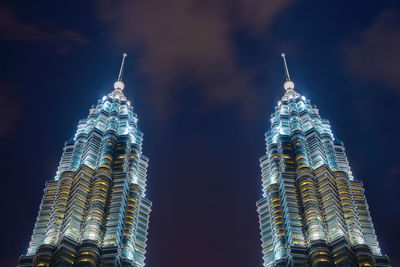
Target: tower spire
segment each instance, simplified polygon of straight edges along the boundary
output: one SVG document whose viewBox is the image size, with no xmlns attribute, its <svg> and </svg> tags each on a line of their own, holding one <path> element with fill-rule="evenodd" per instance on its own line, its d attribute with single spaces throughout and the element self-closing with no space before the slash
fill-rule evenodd
<svg viewBox="0 0 400 267">
<path fill-rule="evenodd" d="M 127 53 L 123 53 L 123 57 L 120 69 L 119 75 L 118 77 L 118 81 L 122 81 L 122 79 L 124 68 L 125 60 L 127 56 Z"/>
<path fill-rule="evenodd" d="M 286 58 L 286 54 L 284 53 L 281 54 L 281 55 L 283 59 L 285 71 L 286 79 L 288 81 L 290 81 L 290 75 L 288 69 Z"/>
<path fill-rule="evenodd" d="M 124 70 L 125 60 L 127 56 L 127 53 L 123 53 L 123 56 L 119 73 L 117 81 L 114 84 L 114 89 L 124 90 L 124 83 L 122 81 L 123 72 Z"/>
<path fill-rule="evenodd" d="M 286 81 L 284 84 L 285 91 L 286 90 L 294 89 L 294 83 L 291 81 L 289 72 L 286 59 L 286 55 L 285 53 L 281 53 L 281 55 L 283 59 L 284 67 L 285 71 Z"/>
</svg>

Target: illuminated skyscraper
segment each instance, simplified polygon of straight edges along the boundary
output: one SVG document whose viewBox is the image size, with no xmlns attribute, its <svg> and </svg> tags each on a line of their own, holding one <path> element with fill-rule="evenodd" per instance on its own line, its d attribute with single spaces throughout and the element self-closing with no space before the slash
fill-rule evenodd
<svg viewBox="0 0 400 267">
<path fill-rule="evenodd" d="M 114 84 L 114 90 L 96 103 L 91 109 L 87 118 L 79 122 L 74 138 L 66 142 L 55 179 L 46 183 L 43 196 L 27 253 L 20 258 L 20 266 L 131 266 L 140 267 L 144 266 L 148 224 L 151 203 L 146 197 L 146 172 L 149 159 L 142 154 L 143 133 L 138 129 L 138 118 L 131 105 L 123 93 L 124 85 L 122 77 L 126 54 L 124 54 L 118 79 Z"/>
<path fill-rule="evenodd" d="M 318 109 L 310 104 L 309 100 L 294 90 L 294 84 L 290 79 L 284 54 L 282 54 L 287 79 L 284 85 L 285 93 L 271 117 L 271 129 L 265 134 L 266 146 L 266 153 L 260 160 L 262 175 L 262 199 L 257 202 L 261 234 L 264 267 L 271 266 L 389 266 L 388 259 L 381 252 L 374 229 L 365 196 L 362 182 L 354 179 L 345 151 L 343 143 L 336 139 L 327 120 L 321 119 Z"/>
</svg>

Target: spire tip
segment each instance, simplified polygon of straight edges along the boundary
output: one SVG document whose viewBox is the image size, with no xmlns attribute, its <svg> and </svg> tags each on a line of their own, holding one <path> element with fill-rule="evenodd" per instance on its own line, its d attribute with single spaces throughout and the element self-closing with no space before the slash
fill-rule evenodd
<svg viewBox="0 0 400 267">
<path fill-rule="evenodd" d="M 124 68 L 125 60 L 127 56 L 127 53 L 123 53 L 123 56 L 121 65 L 119 75 L 117 80 L 114 84 L 114 89 L 116 89 L 123 90 L 124 88 L 124 82 L 123 84 L 122 79 Z"/>
<path fill-rule="evenodd" d="M 294 89 L 294 83 L 291 81 L 290 76 L 288 69 L 286 58 L 286 54 L 285 53 L 281 53 L 281 55 L 283 59 L 284 67 L 285 71 L 286 81 L 284 84 L 284 88 L 285 90 Z"/>
</svg>

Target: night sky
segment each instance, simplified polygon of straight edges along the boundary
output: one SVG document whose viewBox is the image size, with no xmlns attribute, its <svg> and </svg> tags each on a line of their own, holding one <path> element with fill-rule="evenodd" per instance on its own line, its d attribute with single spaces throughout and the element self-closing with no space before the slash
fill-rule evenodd
<svg viewBox="0 0 400 267">
<path fill-rule="evenodd" d="M 60 159 L 64 142 L 74 135 L 79 120 L 87 117 L 89 109 L 101 97 L 111 91 L 118 74 L 122 51 L 128 53 L 124 77 L 125 91 L 139 117 L 139 126 L 144 133 L 144 154 L 150 158 L 148 174 L 148 198 L 153 201 L 148 240 L 147 267 L 260 267 L 262 263 L 261 244 L 255 203 L 261 196 L 261 178 L 258 158 L 265 153 L 264 133 L 268 130 L 270 114 L 283 94 L 284 73 L 280 53 L 286 51 L 290 71 L 298 92 L 304 95 L 317 105 L 323 118 L 330 120 L 335 136 L 344 142 L 355 179 L 363 180 L 374 224 L 383 252 L 388 254 L 393 266 L 400 266 L 399 246 L 400 230 L 400 141 L 400 3 L 395 1 L 241 0 L 187 0 L 3 1 L 0 5 L 0 69 L 1 223 L 1 245 L 0 266 L 15 266 L 20 255 L 26 252 L 38 210 L 45 181 L 53 178 Z"/>
</svg>

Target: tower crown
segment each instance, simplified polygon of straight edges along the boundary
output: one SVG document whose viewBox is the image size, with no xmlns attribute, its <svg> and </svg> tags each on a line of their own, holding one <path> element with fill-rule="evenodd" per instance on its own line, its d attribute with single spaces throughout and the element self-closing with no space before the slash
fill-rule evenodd
<svg viewBox="0 0 400 267">
<path fill-rule="evenodd" d="M 146 197 L 148 159 L 142 152 L 143 135 L 138 126 L 138 117 L 123 92 L 124 86 L 122 78 L 126 55 L 124 52 L 118 77 L 111 92 L 101 98 L 90 109 L 87 118 L 79 121 L 74 138 L 66 142 L 54 180 L 48 181 L 46 184 L 36 223 L 26 255 L 20 258 L 20 266 L 102 266 L 127 266 L 144 267 L 149 216 L 151 209 L 151 202 Z"/>
<path fill-rule="evenodd" d="M 354 180 L 345 150 L 344 144 L 335 138 L 329 121 L 321 117 L 316 106 L 309 100 L 295 91 L 293 82 L 291 81 L 284 52 L 282 55 L 286 79 L 283 85 L 285 92 L 275 108 L 270 118 L 271 128 L 265 133 L 266 149 L 265 153 L 260 159 L 263 197 L 257 202 L 261 234 L 264 267 L 277 266 L 353 266 L 363 265 L 389 267 L 388 258 L 382 254 L 374 229 L 365 196 L 362 182 Z"/>
</svg>

